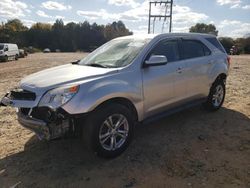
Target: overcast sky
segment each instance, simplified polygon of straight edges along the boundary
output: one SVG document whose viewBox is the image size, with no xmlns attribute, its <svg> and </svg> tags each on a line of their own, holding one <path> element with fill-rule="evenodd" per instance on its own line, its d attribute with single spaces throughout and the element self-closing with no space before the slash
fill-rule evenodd
<svg viewBox="0 0 250 188">
<path fill-rule="evenodd" d="M 99 24 L 104 24 L 111 23 L 114 21 L 121 20 L 125 23 L 127 27 L 135 33 L 147 33 L 148 13 L 148 0 L 59 0 L 55 1 L 37 0 L 21 0 L 17 1 L 13 0 L 0 0 L 0 21 L 6 22 L 7 19 L 18 18 L 23 21 L 29 28 L 34 22 L 40 22 L 53 23 L 56 19 L 61 18 L 66 23 L 73 21 L 74 22 L 82 22 L 86 20 L 91 23 L 95 22 Z M 250 0 L 174 0 L 173 13 L 173 32 L 187 32 L 190 27 L 198 22 L 211 23 L 215 24 L 219 32 L 219 36 L 241 37 L 250 32 Z M 153 11 L 162 14 L 164 11 L 164 7 L 160 8 L 156 7 Z M 161 31 L 163 21 L 156 20 L 156 24 L 160 29 L 156 31 Z M 164 25 L 165 30 L 168 28 Z"/>
</svg>

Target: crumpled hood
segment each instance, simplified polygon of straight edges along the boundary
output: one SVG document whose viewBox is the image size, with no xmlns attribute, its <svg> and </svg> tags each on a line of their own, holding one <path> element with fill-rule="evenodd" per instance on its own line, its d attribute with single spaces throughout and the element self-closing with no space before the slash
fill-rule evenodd
<svg viewBox="0 0 250 188">
<path fill-rule="evenodd" d="M 117 69 L 103 68 L 87 66 L 79 65 L 66 64 L 66 65 L 59 66 L 41 71 L 30 75 L 25 78 L 21 81 L 20 86 L 23 88 L 27 88 L 42 89 L 46 88 L 47 89 L 56 87 L 60 85 L 68 84 L 89 79 L 91 79 L 106 75 L 112 73 L 117 72 Z"/>
</svg>

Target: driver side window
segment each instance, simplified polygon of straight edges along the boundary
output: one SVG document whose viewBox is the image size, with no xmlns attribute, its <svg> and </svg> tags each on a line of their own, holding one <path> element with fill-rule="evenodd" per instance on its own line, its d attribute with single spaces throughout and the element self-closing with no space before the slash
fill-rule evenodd
<svg viewBox="0 0 250 188">
<path fill-rule="evenodd" d="M 177 61 L 180 59 L 178 45 L 178 41 L 176 40 L 163 40 L 158 43 L 151 52 L 148 58 L 152 55 L 163 55 L 167 57 L 168 61 L 168 62 L 172 62 Z"/>
</svg>

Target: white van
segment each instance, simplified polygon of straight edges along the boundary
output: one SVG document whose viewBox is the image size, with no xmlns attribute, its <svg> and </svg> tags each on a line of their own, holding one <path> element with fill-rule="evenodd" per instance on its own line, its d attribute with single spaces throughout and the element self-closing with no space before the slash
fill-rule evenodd
<svg viewBox="0 0 250 188">
<path fill-rule="evenodd" d="M 9 57 L 15 58 L 15 60 L 17 60 L 19 56 L 19 52 L 18 47 L 16 44 L 4 43 L 0 43 L 0 60 L 6 61 L 10 58 Z"/>
</svg>

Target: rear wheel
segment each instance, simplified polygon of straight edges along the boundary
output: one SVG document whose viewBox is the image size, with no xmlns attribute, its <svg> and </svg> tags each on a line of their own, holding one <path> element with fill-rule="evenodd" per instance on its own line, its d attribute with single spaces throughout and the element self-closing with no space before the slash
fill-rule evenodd
<svg viewBox="0 0 250 188">
<path fill-rule="evenodd" d="M 210 91 L 209 95 L 205 104 L 206 109 L 210 110 L 211 111 L 215 111 L 219 109 L 222 105 L 224 101 L 226 91 L 225 89 L 225 85 L 224 80 L 220 79 L 217 79 L 213 84 L 210 90 Z"/>
<path fill-rule="evenodd" d="M 89 116 L 83 129 L 83 138 L 84 142 L 88 149 L 95 152 L 99 156 L 107 158 L 112 158 L 117 156 L 121 154 L 128 146 L 133 136 L 134 122 L 132 115 L 129 109 L 122 105 L 118 104 L 109 104 L 111 105 L 106 105 L 96 110 Z"/>
</svg>

